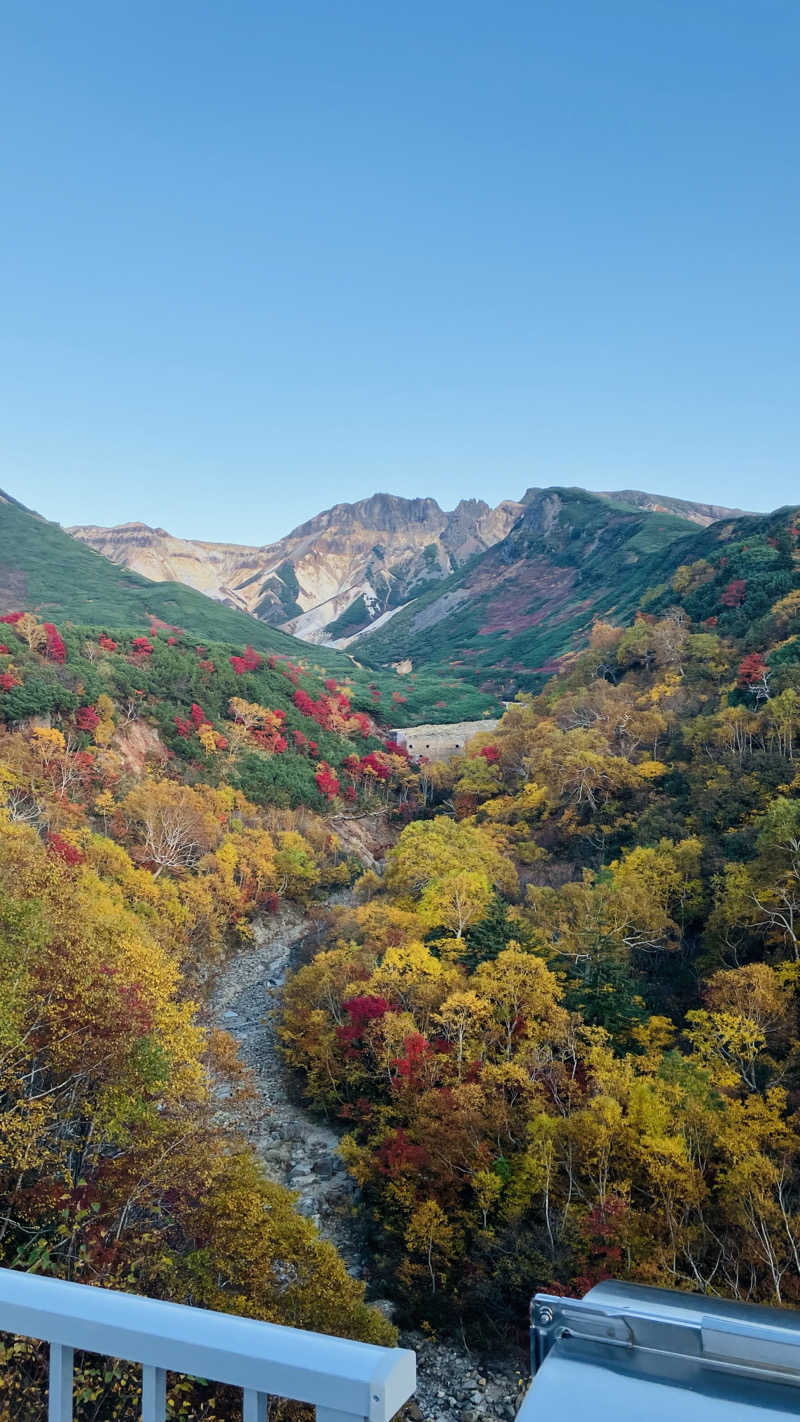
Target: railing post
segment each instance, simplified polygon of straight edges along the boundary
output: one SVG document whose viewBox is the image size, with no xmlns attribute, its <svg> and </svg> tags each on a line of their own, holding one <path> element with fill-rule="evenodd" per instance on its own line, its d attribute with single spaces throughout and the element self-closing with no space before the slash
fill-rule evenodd
<svg viewBox="0 0 800 1422">
<path fill-rule="evenodd" d="M 325 1407 L 316 1406 L 316 1422 L 368 1422 L 368 1418 L 351 1413 L 347 1413 Z"/>
<path fill-rule="evenodd" d="M 161 1368 L 143 1365 L 142 1370 L 142 1422 L 165 1422 L 166 1406 L 166 1371 Z"/>
<path fill-rule="evenodd" d="M 73 1422 L 73 1377 L 74 1349 L 52 1342 L 49 1349 L 48 1414 L 48 1422 Z"/>
<path fill-rule="evenodd" d="M 242 1422 L 267 1422 L 267 1394 L 249 1388 L 243 1390 Z"/>
</svg>

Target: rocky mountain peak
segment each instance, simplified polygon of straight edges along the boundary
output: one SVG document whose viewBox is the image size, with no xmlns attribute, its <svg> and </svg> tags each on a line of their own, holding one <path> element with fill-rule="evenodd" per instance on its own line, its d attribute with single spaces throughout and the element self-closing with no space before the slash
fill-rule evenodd
<svg viewBox="0 0 800 1422">
<path fill-rule="evenodd" d="M 408 602 L 426 594 L 477 556 L 502 544 L 509 559 L 546 537 L 565 546 L 648 510 L 670 513 L 704 524 L 711 515 L 730 512 L 629 491 L 604 496 L 576 488 L 529 488 L 520 501 L 506 499 L 493 508 L 482 499 L 466 498 L 448 512 L 432 497 L 408 498 L 381 491 L 359 501 L 338 503 L 292 530 L 283 538 L 260 547 L 185 540 L 136 520 L 111 529 L 88 526 L 68 530 L 106 557 L 153 580 L 181 582 L 307 640 L 345 646 L 358 635 L 388 621 Z"/>
</svg>

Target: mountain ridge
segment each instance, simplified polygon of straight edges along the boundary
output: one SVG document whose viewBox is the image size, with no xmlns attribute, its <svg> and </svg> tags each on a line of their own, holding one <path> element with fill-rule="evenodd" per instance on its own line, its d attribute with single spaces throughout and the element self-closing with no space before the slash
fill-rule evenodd
<svg viewBox="0 0 800 1422">
<path fill-rule="evenodd" d="M 779 514 L 731 516 L 702 527 L 671 515 L 628 508 L 574 487 L 531 491 L 523 514 L 503 541 L 400 611 L 387 625 L 356 638 L 351 646 L 358 656 L 378 666 L 404 659 L 419 667 L 457 670 L 460 676 L 471 674 L 477 684 L 507 698 L 520 689 L 536 689 L 586 642 L 596 617 L 623 623 L 667 584 L 679 565 L 719 558 L 719 544 L 730 544 L 772 526 Z"/>
<path fill-rule="evenodd" d="M 520 500 L 502 499 L 494 508 L 482 499 L 463 499 L 451 510 L 443 510 L 433 497 L 407 498 L 382 491 L 354 503 L 340 502 L 313 516 L 275 542 L 257 545 L 178 538 L 166 530 L 135 521 L 116 526 L 78 525 L 65 530 L 107 558 L 154 581 L 177 581 L 305 640 L 341 648 L 390 620 L 402 606 L 441 584 L 476 557 L 503 542 L 540 490 L 530 488 Z M 716 516 L 739 517 L 740 511 L 631 490 L 592 496 L 632 511 L 674 518 L 676 535 L 684 527 L 705 526 Z"/>
<path fill-rule="evenodd" d="M 356 503 L 339 503 L 307 520 L 276 542 L 260 545 L 241 545 L 179 539 L 165 531 L 137 522 L 109 528 L 85 524 L 65 530 L 114 562 L 157 581 L 175 579 L 309 641 L 336 643 L 339 619 L 345 616 L 344 639 L 435 581 L 450 574 L 476 552 L 484 551 L 505 536 L 521 512 L 521 505 L 508 499 L 493 509 L 482 500 L 463 500 L 452 510 L 443 510 L 433 498 L 408 499 L 380 492 Z"/>
</svg>

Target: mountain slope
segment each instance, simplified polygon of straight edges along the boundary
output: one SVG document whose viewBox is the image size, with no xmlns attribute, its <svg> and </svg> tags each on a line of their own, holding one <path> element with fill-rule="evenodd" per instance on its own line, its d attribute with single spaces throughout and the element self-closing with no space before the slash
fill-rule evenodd
<svg viewBox="0 0 800 1422">
<path fill-rule="evenodd" d="M 331 648 L 314 647 L 246 613 L 227 606 L 178 582 L 154 582 L 111 562 L 5 494 L 0 494 L 0 614 L 26 609 L 53 623 L 71 622 L 87 629 L 145 633 L 152 618 L 183 630 L 194 643 L 226 643 L 228 652 L 239 652 L 247 644 L 295 664 L 308 665 L 311 655 L 316 673 L 351 681 L 356 704 L 379 716 L 383 726 L 466 720 L 498 714 L 496 699 L 449 675 L 445 685 L 438 674 L 407 677 L 387 671 L 377 674 L 357 663 L 351 655 Z"/>
<path fill-rule="evenodd" d="M 462 500 L 452 512 L 443 511 L 433 498 L 406 499 L 382 493 L 353 504 L 340 503 L 314 517 L 275 543 L 259 546 L 186 540 L 140 522 L 109 528 L 82 526 L 67 530 L 112 561 L 153 580 L 181 582 L 308 641 L 345 648 L 355 637 L 386 624 L 404 604 L 435 589 L 475 557 L 500 543 L 541 490 L 530 489 L 521 501 L 505 500 L 493 509 L 480 500 Z M 737 511 L 632 490 L 599 496 L 630 513 L 649 512 L 661 515 L 661 524 L 652 524 L 654 542 L 659 547 L 672 522 L 674 535 L 689 531 L 687 523 L 703 526 L 721 516 L 737 516 Z"/>
<path fill-rule="evenodd" d="M 704 527 L 721 519 L 748 516 L 748 511 L 710 504 L 684 500 L 670 496 L 651 494 L 636 490 L 624 490 L 613 492 L 603 492 L 599 496 L 612 502 L 629 508 L 674 515 Z"/>
<path fill-rule="evenodd" d="M 580 489 L 529 490 L 523 515 L 504 540 L 433 591 L 409 604 L 382 628 L 354 643 L 359 655 L 379 664 L 408 656 L 416 665 L 457 667 L 462 676 L 470 669 L 477 681 L 508 695 L 519 687 L 536 687 L 562 663 L 564 657 L 585 643 L 594 617 L 601 615 L 620 620 L 632 615 L 646 590 L 665 581 L 678 565 L 699 558 L 708 544 L 761 522 L 755 515 L 716 524 L 704 530 L 672 515 L 631 510 Z"/>
<path fill-rule="evenodd" d="M 129 570 L 120 568 L 7 495 L 0 495 L 0 613 L 27 607 L 55 621 L 66 619 L 83 624 L 121 628 L 144 627 L 150 615 L 178 626 L 199 639 L 252 644 L 257 649 L 297 657 L 309 650 L 298 640 L 239 611 L 224 606 L 180 583 L 153 582 Z M 325 659 L 331 669 L 348 667 L 349 661 L 333 652 Z"/>
<path fill-rule="evenodd" d="M 137 523 L 106 529 L 85 525 L 68 531 L 114 562 L 152 579 L 180 581 L 308 640 L 320 642 L 349 637 L 446 576 L 504 537 L 522 510 L 520 505 L 509 500 L 492 509 L 480 500 L 464 500 L 452 511 L 444 513 L 434 499 L 406 499 L 379 493 L 355 504 L 339 504 L 320 514 L 275 543 L 261 547 L 210 543 L 175 538 L 164 530 Z"/>
</svg>

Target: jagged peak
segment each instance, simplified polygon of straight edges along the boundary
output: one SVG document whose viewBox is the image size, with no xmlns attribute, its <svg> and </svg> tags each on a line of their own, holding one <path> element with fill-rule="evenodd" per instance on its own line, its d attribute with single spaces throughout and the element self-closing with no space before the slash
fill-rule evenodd
<svg viewBox="0 0 800 1422">
<path fill-rule="evenodd" d="M 436 500 L 430 497 L 409 499 L 402 496 L 379 492 L 364 499 L 351 503 L 343 502 L 335 505 L 295 528 L 286 538 L 304 537 L 326 529 L 336 522 L 356 522 L 379 531 L 393 532 L 401 523 L 441 522 L 447 517 Z"/>
</svg>

